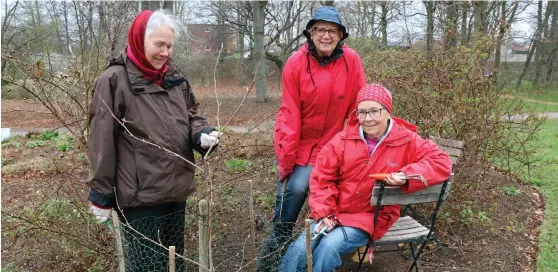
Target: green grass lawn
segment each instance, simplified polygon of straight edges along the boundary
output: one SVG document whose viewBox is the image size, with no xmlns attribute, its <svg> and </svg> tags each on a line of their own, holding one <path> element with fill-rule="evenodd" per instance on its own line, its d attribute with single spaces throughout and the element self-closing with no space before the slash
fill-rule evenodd
<svg viewBox="0 0 558 272">
<path fill-rule="evenodd" d="M 551 119 L 546 121 L 543 129 L 539 132 L 537 141 L 542 144 L 541 149 L 537 154 L 544 156 L 543 161 L 539 163 L 531 172 L 531 178 L 524 174 L 523 179 L 529 181 L 540 189 L 544 198 L 545 204 L 544 218 L 541 230 L 539 248 L 539 253 L 537 263 L 537 271 L 558 271 L 558 176 L 558 119 Z"/>
<path fill-rule="evenodd" d="M 553 91 L 555 92 L 541 93 L 536 93 L 516 92 L 516 95 L 522 97 L 533 99 L 546 102 L 553 102 L 558 103 L 558 90 Z"/>
<path fill-rule="evenodd" d="M 558 112 L 558 105 L 547 104 L 537 103 L 538 102 L 523 101 L 523 102 L 529 109 L 534 108 L 534 111 L 538 113 L 547 112 Z M 507 99 L 506 104 L 510 104 L 512 100 L 508 100 Z M 557 96 L 555 101 L 558 101 L 558 96 Z"/>
<path fill-rule="evenodd" d="M 542 112 L 558 112 L 558 86 L 552 86 L 539 90 L 531 83 L 527 81 L 522 84 L 519 90 L 511 93 L 511 95 L 522 98 L 530 99 L 545 102 L 551 102 L 556 104 L 549 104 L 539 103 L 532 101 L 524 101 L 522 102 L 530 108 L 534 108 L 534 111 L 539 113 Z M 509 100 L 505 103 L 510 104 Z"/>
</svg>

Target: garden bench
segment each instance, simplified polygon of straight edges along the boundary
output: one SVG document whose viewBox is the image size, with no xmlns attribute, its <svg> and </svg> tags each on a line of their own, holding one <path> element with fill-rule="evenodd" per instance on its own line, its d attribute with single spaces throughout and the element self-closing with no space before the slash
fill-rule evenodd
<svg viewBox="0 0 558 272">
<path fill-rule="evenodd" d="M 452 174 L 449 179 L 440 184 L 432 186 L 410 194 L 404 194 L 399 186 L 390 186 L 383 182 L 376 181 L 371 198 L 371 205 L 376 207 L 374 226 L 376 224 L 381 206 L 386 205 L 403 205 L 403 209 L 402 216 L 395 222 L 384 236 L 378 240 L 371 240 L 369 244 L 358 249 L 356 254 L 359 262 L 359 270 L 362 270 L 362 264 L 367 254 L 369 245 L 373 246 L 371 247 L 404 244 L 409 244 L 413 261 L 409 269 L 418 271 L 418 266 L 417 262 L 425 246 L 428 241 L 437 240 L 434 234 L 435 225 L 438 213 L 442 204 L 449 194 L 451 187 L 454 174 Z M 465 142 L 434 137 L 429 137 L 443 150 L 449 155 L 452 161 L 453 170 L 462 154 L 463 143 Z M 436 202 L 435 208 L 430 217 L 430 222 L 424 222 L 411 207 L 410 205 Z M 403 216 L 408 210 L 412 211 L 410 216 Z M 414 244 L 422 244 L 417 250 Z M 395 250 L 387 250 L 385 251 L 377 251 L 374 253 L 393 251 Z"/>
</svg>

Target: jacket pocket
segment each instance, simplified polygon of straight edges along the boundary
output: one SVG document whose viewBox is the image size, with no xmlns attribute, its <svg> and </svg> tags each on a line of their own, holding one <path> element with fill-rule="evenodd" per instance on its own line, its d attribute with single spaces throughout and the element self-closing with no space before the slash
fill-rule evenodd
<svg viewBox="0 0 558 272">
<path fill-rule="evenodd" d="M 136 150 L 134 150 L 135 169 L 136 178 L 135 179 L 135 188 L 133 196 L 133 201 L 137 201 L 138 200 L 139 192 L 141 187 L 140 180 L 139 168 L 138 161 L 138 155 Z"/>
</svg>

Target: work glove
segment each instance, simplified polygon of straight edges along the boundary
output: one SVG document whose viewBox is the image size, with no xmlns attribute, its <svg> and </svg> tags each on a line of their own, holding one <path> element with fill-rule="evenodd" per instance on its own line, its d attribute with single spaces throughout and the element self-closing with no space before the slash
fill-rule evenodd
<svg viewBox="0 0 558 272">
<path fill-rule="evenodd" d="M 95 204 L 91 202 L 90 211 L 96 218 L 98 221 L 98 223 L 103 223 L 107 221 L 111 214 L 112 208 L 103 207 Z"/>
<path fill-rule="evenodd" d="M 204 133 L 203 132 L 200 136 L 200 144 L 202 148 L 206 149 L 210 147 L 210 146 L 214 146 L 218 144 L 219 142 L 219 138 L 222 134 L 217 131 L 213 131 L 208 134 Z"/>
</svg>

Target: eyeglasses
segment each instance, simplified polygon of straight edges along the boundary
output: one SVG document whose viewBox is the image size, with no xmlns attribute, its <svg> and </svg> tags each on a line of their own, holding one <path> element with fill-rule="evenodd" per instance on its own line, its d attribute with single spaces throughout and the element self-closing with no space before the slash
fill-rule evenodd
<svg viewBox="0 0 558 272">
<path fill-rule="evenodd" d="M 356 114 L 359 119 L 365 119 L 367 115 L 371 115 L 369 116 L 374 119 L 380 117 L 381 115 L 381 111 L 383 110 L 387 110 L 384 108 L 380 108 L 382 109 L 371 109 L 367 111 L 365 110 L 358 110 L 357 109 Z"/>
<path fill-rule="evenodd" d="M 330 37 L 337 36 L 340 31 L 341 30 L 335 29 L 330 29 L 318 28 L 314 28 L 314 32 L 319 36 L 324 36 L 326 32 L 330 34 L 329 35 Z"/>
</svg>

